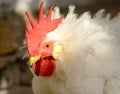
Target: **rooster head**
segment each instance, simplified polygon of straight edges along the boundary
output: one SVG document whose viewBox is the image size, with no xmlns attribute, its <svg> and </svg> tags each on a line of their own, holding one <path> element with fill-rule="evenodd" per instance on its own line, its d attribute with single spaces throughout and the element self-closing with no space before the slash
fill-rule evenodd
<svg viewBox="0 0 120 94">
<path fill-rule="evenodd" d="M 29 65 L 30 66 L 33 68 L 34 72 L 36 75 L 37 76 L 44 76 L 46 77 L 51 76 L 54 70 L 55 66 L 55 59 L 56 59 L 58 55 L 58 52 L 62 51 L 61 50 L 61 46 L 55 46 L 54 43 L 56 42 L 52 41 L 47 41 L 46 39 L 46 35 L 47 33 L 52 31 L 56 29 L 60 23 L 62 19 L 61 17 L 56 19 L 52 19 L 52 13 L 53 5 L 50 9 L 47 16 L 45 17 L 44 18 L 43 11 L 43 1 L 40 6 L 40 9 L 39 16 L 37 24 L 27 12 L 26 15 L 31 25 L 31 26 L 30 28 L 27 22 L 25 22 L 26 26 L 26 41 L 28 52 L 30 56 Z"/>
</svg>

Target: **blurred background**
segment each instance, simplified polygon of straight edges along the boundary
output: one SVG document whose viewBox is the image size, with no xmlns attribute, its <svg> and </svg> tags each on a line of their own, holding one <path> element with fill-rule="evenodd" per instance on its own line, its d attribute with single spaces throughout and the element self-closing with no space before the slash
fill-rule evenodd
<svg viewBox="0 0 120 94">
<path fill-rule="evenodd" d="M 0 0 L 0 94 L 33 94 L 31 87 L 32 75 L 27 65 L 28 57 L 23 58 L 26 52 L 26 49 L 24 49 L 24 43 L 23 43 L 25 35 L 24 33 L 25 29 L 24 20 L 26 19 L 24 13 L 27 11 L 32 14 L 34 18 L 36 18 L 38 13 L 39 7 L 41 0 Z M 96 11 L 97 11 L 100 9 L 106 9 L 107 14 L 108 13 L 110 13 L 113 15 L 110 17 L 114 17 L 119 11 L 120 13 L 120 0 L 44 0 L 44 11 L 46 14 L 48 9 L 53 3 L 61 8 L 61 10 L 60 10 L 62 14 L 66 15 L 68 10 L 68 5 L 75 5 L 76 7 L 76 13 L 80 14 L 86 11 L 90 11 L 92 16 Z"/>
</svg>

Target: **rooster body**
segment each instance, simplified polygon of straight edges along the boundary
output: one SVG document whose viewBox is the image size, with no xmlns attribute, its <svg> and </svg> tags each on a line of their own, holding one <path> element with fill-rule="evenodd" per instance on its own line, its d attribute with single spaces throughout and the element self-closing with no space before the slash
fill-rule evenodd
<svg viewBox="0 0 120 94">
<path fill-rule="evenodd" d="M 104 10 L 101 10 L 98 12 L 92 17 L 90 16 L 89 12 L 86 12 L 79 17 L 74 13 L 74 6 L 70 6 L 69 11 L 67 15 L 61 22 L 57 28 L 51 32 L 47 33 L 46 38 L 43 40 L 48 42 L 50 41 L 54 41 L 54 46 L 55 46 L 59 45 L 62 49 L 63 50 L 57 53 L 61 53 L 56 57 L 55 63 L 55 67 L 54 71 L 50 77 L 48 77 L 36 76 L 32 68 L 31 69 L 32 72 L 34 76 L 32 83 L 34 93 L 37 94 L 120 94 L 120 16 L 114 17 L 116 18 L 111 19 L 109 14 L 105 16 L 104 15 Z M 55 7 L 53 12 L 52 13 L 52 18 L 55 19 L 60 17 L 59 8 Z"/>
</svg>

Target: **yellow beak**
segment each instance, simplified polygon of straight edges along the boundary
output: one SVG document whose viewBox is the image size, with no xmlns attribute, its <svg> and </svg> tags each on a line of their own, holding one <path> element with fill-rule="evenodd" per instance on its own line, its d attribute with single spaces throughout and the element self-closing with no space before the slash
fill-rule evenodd
<svg viewBox="0 0 120 94">
<path fill-rule="evenodd" d="M 40 54 L 39 56 L 31 57 L 30 57 L 28 66 L 29 65 L 31 68 L 35 62 L 36 63 L 40 58 Z"/>
</svg>

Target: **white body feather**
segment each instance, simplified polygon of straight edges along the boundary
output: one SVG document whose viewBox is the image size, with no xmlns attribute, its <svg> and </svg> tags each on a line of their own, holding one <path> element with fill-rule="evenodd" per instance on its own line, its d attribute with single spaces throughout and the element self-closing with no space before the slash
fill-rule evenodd
<svg viewBox="0 0 120 94">
<path fill-rule="evenodd" d="M 69 10 L 68 14 L 62 21 L 62 22 L 54 32 L 48 33 L 47 37 L 47 41 L 52 40 L 56 41 L 56 45 L 60 44 L 63 48 L 63 52 L 59 57 L 56 62 L 56 68 L 52 76 L 47 78 L 43 77 L 38 77 L 34 76 L 33 81 L 33 90 L 35 94 L 120 94 L 120 18 L 119 14 L 116 18 L 110 19 L 109 14 L 105 17 L 103 17 L 105 11 L 101 10 L 92 18 L 88 12 L 87 12 L 83 14 L 79 17 L 74 13 L 74 7 L 69 6 Z M 60 16 L 59 9 L 57 6 L 53 12 L 53 18 L 56 18 Z"/>
</svg>

